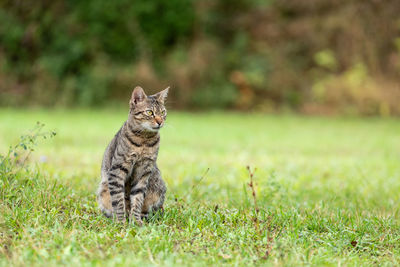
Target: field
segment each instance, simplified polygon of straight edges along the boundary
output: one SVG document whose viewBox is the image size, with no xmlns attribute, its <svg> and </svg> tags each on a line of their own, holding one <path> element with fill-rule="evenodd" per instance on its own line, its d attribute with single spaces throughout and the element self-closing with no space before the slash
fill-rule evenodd
<svg viewBox="0 0 400 267">
<path fill-rule="evenodd" d="M 56 130 L 57 134 L 54 138 L 41 140 L 29 159 L 29 166 L 0 177 L 0 266 L 52 265 L 60 264 L 82 266 L 104 265 L 109 266 L 210 266 L 321 265 L 340 266 L 367 265 L 400 265 L 400 121 L 395 119 L 362 118 L 326 118 L 279 115 L 220 113 L 170 113 L 165 127 L 162 132 L 159 166 L 169 188 L 164 213 L 155 216 L 142 227 L 114 223 L 99 213 L 95 199 L 103 151 L 126 117 L 126 110 L 12 110 L 2 109 L 0 113 L 0 152 L 4 155 L 10 145 L 18 143 L 20 135 L 26 133 L 39 121 L 46 124 L 45 130 Z M 254 172 L 255 200 L 252 194 L 247 166 Z"/>
</svg>

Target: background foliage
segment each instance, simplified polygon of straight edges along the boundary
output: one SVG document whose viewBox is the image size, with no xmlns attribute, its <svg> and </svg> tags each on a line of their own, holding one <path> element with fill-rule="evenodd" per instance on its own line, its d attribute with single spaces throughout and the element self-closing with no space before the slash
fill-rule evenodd
<svg viewBox="0 0 400 267">
<path fill-rule="evenodd" d="M 25 105 L 60 106 L 94 106 L 125 102 L 133 85 L 139 84 L 152 93 L 171 84 L 171 104 L 178 108 L 208 108 L 212 107 L 277 111 L 289 109 L 309 113 L 379 114 L 383 115 L 400 114 L 400 18 L 400 1 L 328 0 L 265 1 L 257 0 L 220 1 L 201 0 L 137 1 L 119 0 L 111 1 L 89 0 L 85 1 L 69 0 L 47 1 L 2 0 L 0 4 L 0 104 L 4 106 Z"/>
</svg>

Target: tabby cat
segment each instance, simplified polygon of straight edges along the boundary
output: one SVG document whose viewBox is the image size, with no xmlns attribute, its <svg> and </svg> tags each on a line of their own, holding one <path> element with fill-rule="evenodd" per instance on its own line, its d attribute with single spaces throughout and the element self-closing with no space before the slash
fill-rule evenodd
<svg viewBox="0 0 400 267">
<path fill-rule="evenodd" d="M 101 211 L 108 217 L 112 217 L 121 222 L 126 220 L 127 215 L 130 222 L 134 222 L 139 225 L 143 223 L 142 219 L 147 217 L 149 213 L 162 209 L 166 191 L 166 187 L 156 163 L 159 147 L 160 139 L 159 130 L 164 124 L 167 114 L 164 103 L 168 93 L 168 88 L 154 95 L 147 96 L 141 87 L 137 87 L 133 90 L 130 102 L 130 109 L 128 118 L 107 147 L 103 157 L 101 172 L 102 179 L 99 188 L 97 198 Z"/>
</svg>

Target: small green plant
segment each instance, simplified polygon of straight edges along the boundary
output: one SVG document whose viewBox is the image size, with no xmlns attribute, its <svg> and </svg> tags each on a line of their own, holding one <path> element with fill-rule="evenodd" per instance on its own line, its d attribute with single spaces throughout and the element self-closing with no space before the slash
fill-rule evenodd
<svg viewBox="0 0 400 267">
<path fill-rule="evenodd" d="M 34 149 L 39 139 L 45 139 L 54 137 L 57 133 L 54 131 L 43 131 L 45 124 L 37 122 L 35 126 L 26 134 L 22 135 L 21 136 L 17 144 L 13 146 L 10 146 L 8 152 L 4 155 L 0 155 L 0 175 L 4 175 L 4 172 L 8 172 L 18 165 L 20 166 L 24 166 L 31 153 Z"/>
</svg>

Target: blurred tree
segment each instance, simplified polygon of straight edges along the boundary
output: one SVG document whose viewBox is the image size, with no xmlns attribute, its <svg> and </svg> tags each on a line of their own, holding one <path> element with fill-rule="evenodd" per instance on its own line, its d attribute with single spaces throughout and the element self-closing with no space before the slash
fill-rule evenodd
<svg viewBox="0 0 400 267">
<path fill-rule="evenodd" d="M 172 84 L 171 96 L 175 105 L 180 108 L 199 107 L 215 107 L 272 110 L 287 108 L 310 113 L 322 113 L 347 112 L 363 114 L 400 114 L 400 74 L 400 51 L 399 47 L 400 29 L 400 2 L 396 0 L 378 1 L 351 0 L 286 0 L 278 1 L 244 0 L 234 1 L 184 0 L 157 1 L 119 0 L 112 1 L 94 0 L 80 1 L 74 0 L 38 1 L 4 0 L 0 2 L 0 105 L 101 105 L 126 98 L 132 86 L 137 83 L 154 91 Z M 349 77 L 359 80 L 354 84 Z"/>
</svg>

